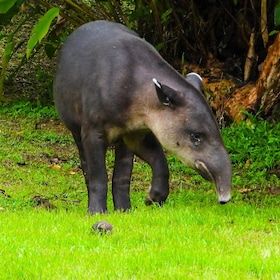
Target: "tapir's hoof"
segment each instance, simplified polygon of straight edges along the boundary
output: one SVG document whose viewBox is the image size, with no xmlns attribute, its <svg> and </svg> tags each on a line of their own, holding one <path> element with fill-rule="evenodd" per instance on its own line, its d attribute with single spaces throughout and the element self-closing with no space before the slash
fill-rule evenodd
<svg viewBox="0 0 280 280">
<path fill-rule="evenodd" d="M 113 226 L 109 223 L 105 221 L 100 221 L 98 222 L 97 222 L 92 226 L 92 230 L 95 232 L 97 232 L 101 234 L 105 234 L 111 232 L 113 230 Z"/>
<path fill-rule="evenodd" d="M 163 205 L 165 201 L 166 200 L 156 201 L 155 201 L 148 195 L 145 200 L 146 207 L 147 206 L 153 205 L 155 204 L 160 206 L 164 206 Z"/>
<path fill-rule="evenodd" d="M 88 212 L 90 215 L 99 214 L 104 214 L 108 213 L 108 211 L 106 207 L 93 207 L 89 206 L 88 208 Z"/>
<path fill-rule="evenodd" d="M 129 212 L 131 209 L 131 207 L 116 207 L 115 206 L 114 211 L 121 212 Z"/>
<path fill-rule="evenodd" d="M 145 200 L 145 204 L 148 206 L 153 205 L 155 202 L 149 197 L 151 196 L 147 196 Z"/>
</svg>

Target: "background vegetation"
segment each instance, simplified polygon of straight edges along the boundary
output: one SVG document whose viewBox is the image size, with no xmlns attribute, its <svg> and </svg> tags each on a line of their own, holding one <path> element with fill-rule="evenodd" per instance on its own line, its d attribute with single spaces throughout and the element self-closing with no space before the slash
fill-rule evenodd
<svg viewBox="0 0 280 280">
<path fill-rule="evenodd" d="M 250 38 L 253 31 L 255 35 L 254 48 L 256 60 L 251 67 L 249 80 L 255 80 L 258 76 L 258 67 L 266 57 L 268 46 L 273 42 L 280 24 L 280 4 L 279 0 L 243 1 L 236 0 L 228 1 L 213 0 L 197 1 L 190 0 L 184 1 L 137 1 L 133 0 L 119 1 L 85 1 L 71 0 L 63 1 L 41 0 L 37 1 L 27 0 L 2 0 L 0 7 L 0 36 L 3 46 L 0 50 L 2 54 L 2 65 L 0 81 L 0 98 L 3 99 L 4 85 L 5 84 L 5 96 L 21 98 L 26 97 L 30 100 L 39 100 L 44 103 L 52 101 L 51 82 L 56 61 L 45 58 L 53 58 L 69 33 L 82 24 L 91 20 L 103 19 L 120 22 L 135 30 L 143 37 L 154 45 L 169 62 L 183 74 L 194 69 L 196 64 L 202 66 L 201 73 L 206 75 L 216 70 L 213 61 L 222 61 L 217 67 L 221 70 L 218 75 L 210 75 L 211 79 L 221 79 L 221 75 L 226 74 L 242 83 L 244 76 L 246 59 L 250 45 Z"/>
</svg>

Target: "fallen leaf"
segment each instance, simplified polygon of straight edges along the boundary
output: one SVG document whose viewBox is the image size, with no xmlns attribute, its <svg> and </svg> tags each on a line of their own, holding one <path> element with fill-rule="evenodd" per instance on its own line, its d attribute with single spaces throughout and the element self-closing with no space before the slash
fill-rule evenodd
<svg viewBox="0 0 280 280">
<path fill-rule="evenodd" d="M 246 188 L 241 188 L 243 189 L 238 189 L 238 192 L 242 194 L 244 194 L 252 191 L 252 189 Z"/>
<path fill-rule="evenodd" d="M 54 169 L 61 169 L 61 166 L 57 164 L 53 164 L 52 167 Z"/>
<path fill-rule="evenodd" d="M 70 175 L 74 175 L 78 172 L 73 171 L 69 171 L 65 174 Z"/>
</svg>

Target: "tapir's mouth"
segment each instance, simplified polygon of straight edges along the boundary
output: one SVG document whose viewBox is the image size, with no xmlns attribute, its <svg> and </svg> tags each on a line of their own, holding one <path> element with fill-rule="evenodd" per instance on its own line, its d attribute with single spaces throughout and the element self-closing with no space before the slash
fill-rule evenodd
<svg viewBox="0 0 280 280">
<path fill-rule="evenodd" d="M 207 180 L 212 181 L 216 186 L 216 187 L 218 194 L 218 198 L 220 203 L 223 204 L 227 203 L 230 199 L 230 192 L 224 192 L 226 193 L 220 192 L 220 183 L 215 181 L 215 179 L 207 167 L 205 163 L 199 160 L 196 160 L 195 163 L 195 167 L 201 176 Z"/>
<path fill-rule="evenodd" d="M 207 180 L 211 181 L 215 183 L 215 181 L 212 175 L 207 167 L 204 163 L 204 162 L 197 160 L 195 162 L 195 167 L 197 171 L 198 171 L 201 176 Z"/>
</svg>

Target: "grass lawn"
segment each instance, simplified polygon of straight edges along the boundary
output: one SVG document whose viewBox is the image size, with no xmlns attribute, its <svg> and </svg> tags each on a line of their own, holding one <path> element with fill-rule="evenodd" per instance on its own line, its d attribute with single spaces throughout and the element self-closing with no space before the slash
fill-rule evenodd
<svg viewBox="0 0 280 280">
<path fill-rule="evenodd" d="M 87 194 L 79 163 L 77 151 L 70 134 L 57 119 L 53 108 L 32 108 L 29 103 L 0 108 L 0 230 L 0 279 L 280 279 L 280 180 L 277 176 L 280 164 L 280 154 L 279 149 L 280 125 L 272 126 L 261 120 L 253 120 L 248 124 L 233 125 L 222 132 L 233 163 L 233 200 L 224 206 L 218 204 L 213 185 L 182 164 L 169 154 L 169 164 L 171 175 L 171 193 L 164 207 L 152 206 L 147 208 L 144 204 L 144 199 L 149 187 L 151 172 L 148 165 L 136 158 L 132 182 L 131 197 L 133 208 L 129 213 L 113 213 L 112 198 L 109 194 L 109 214 L 91 216 L 86 213 L 87 201 Z M 92 224 L 104 219 L 115 227 L 111 233 L 102 235 L 91 231 Z M 107 160 L 109 180 L 111 176 L 113 164 L 113 151 L 109 149 Z"/>
</svg>

